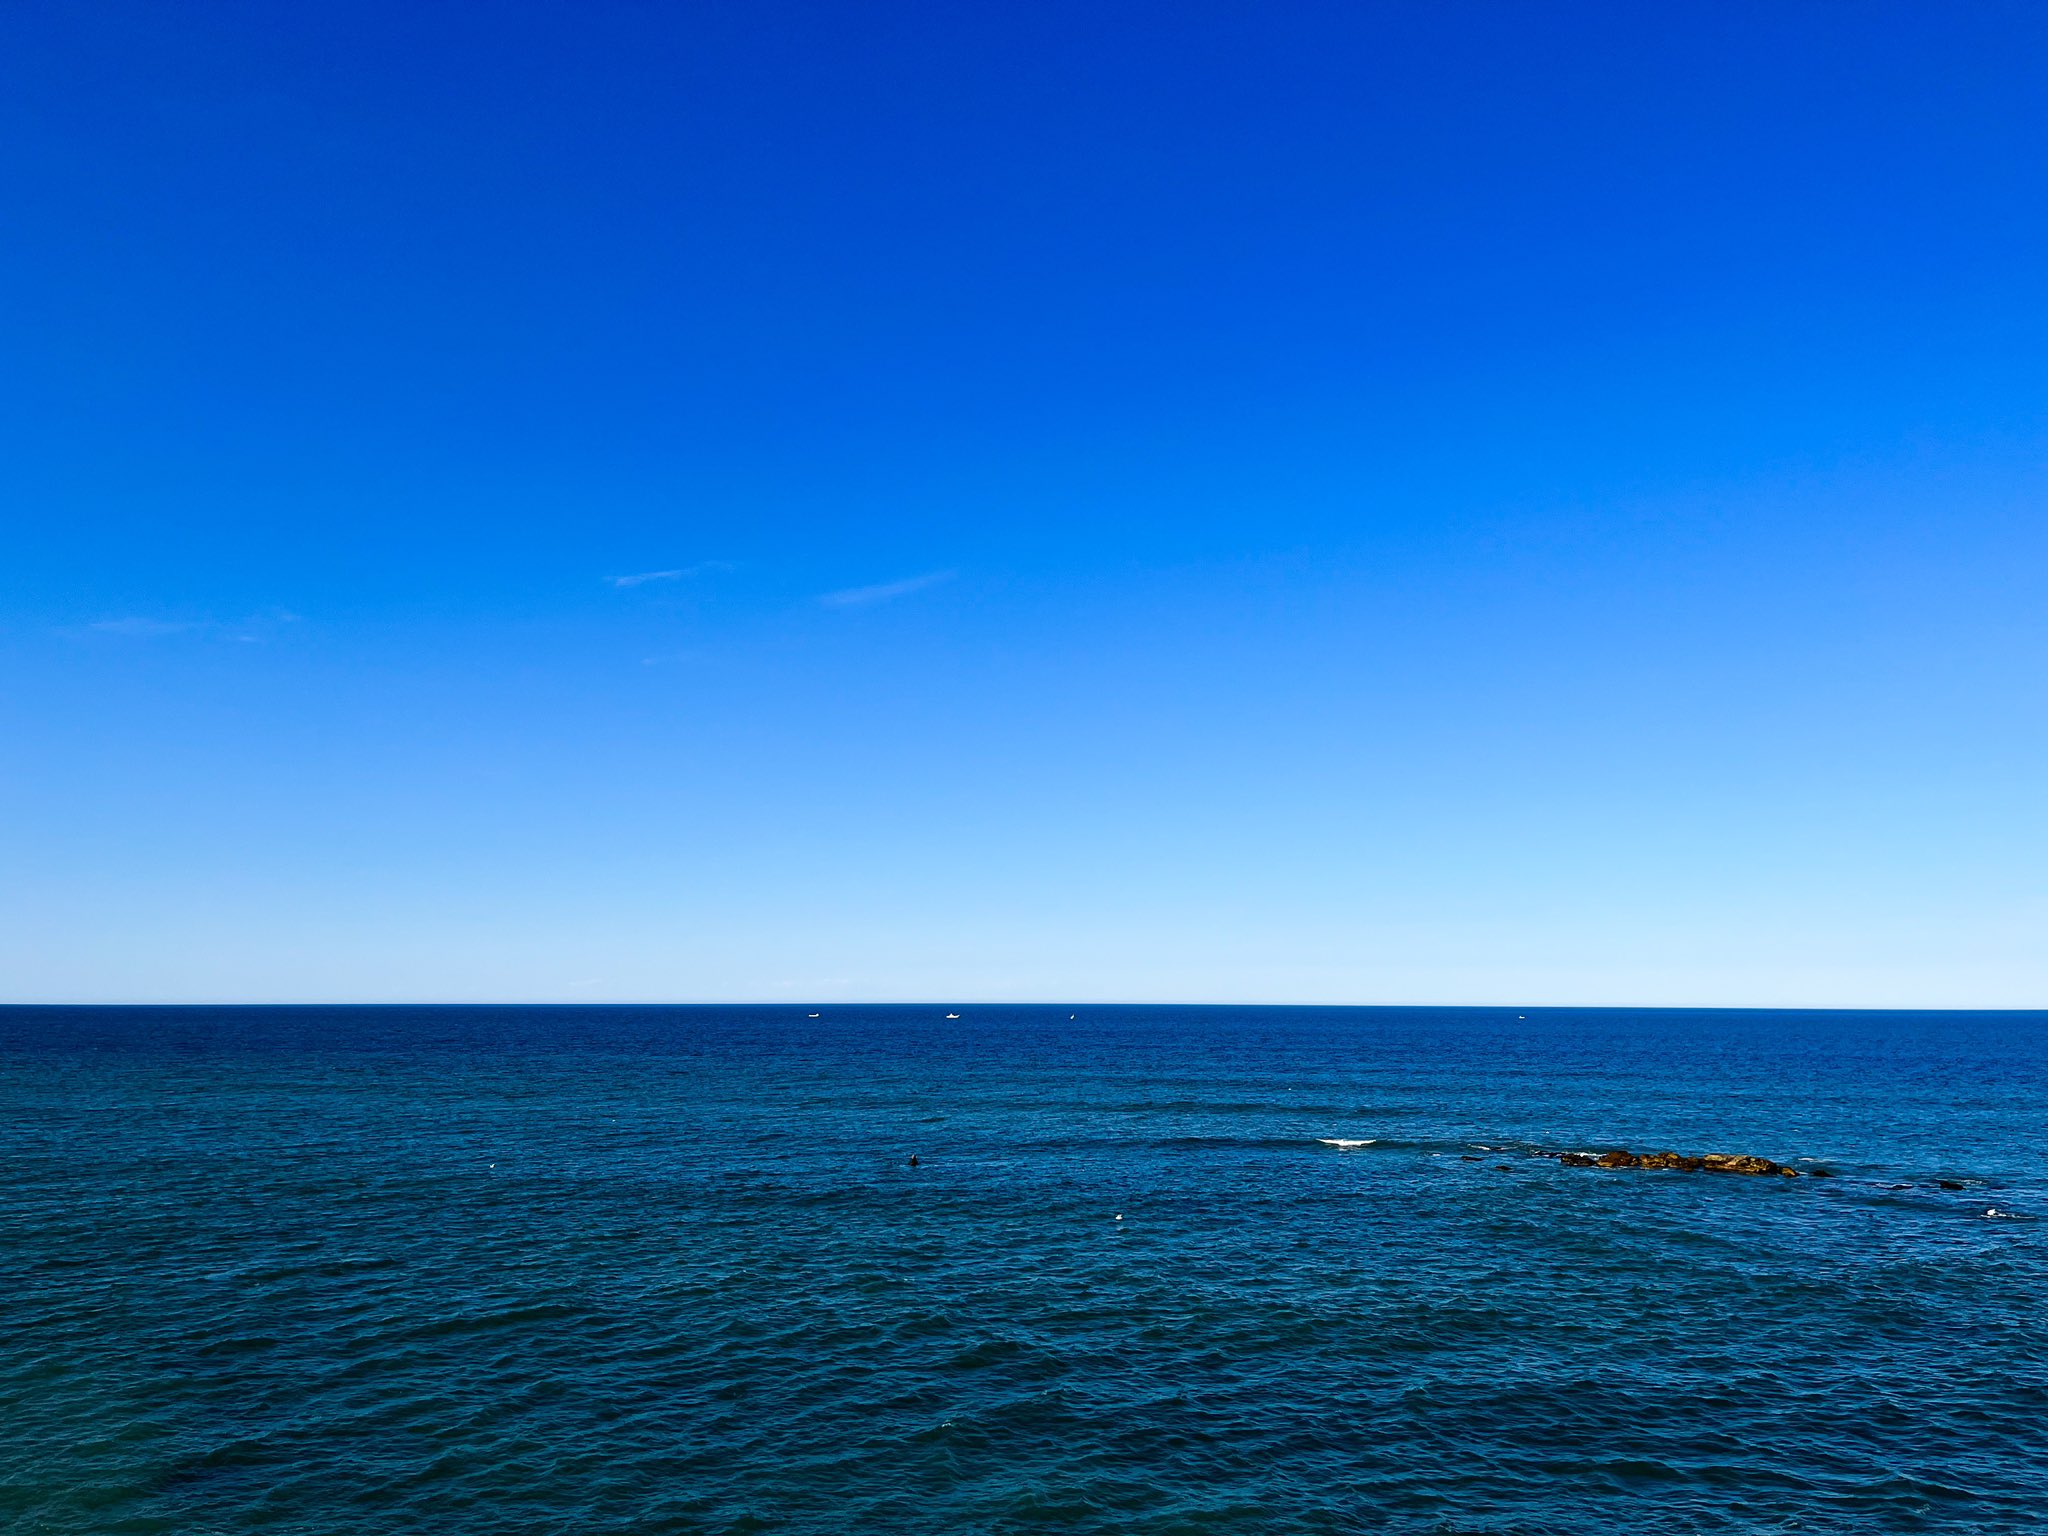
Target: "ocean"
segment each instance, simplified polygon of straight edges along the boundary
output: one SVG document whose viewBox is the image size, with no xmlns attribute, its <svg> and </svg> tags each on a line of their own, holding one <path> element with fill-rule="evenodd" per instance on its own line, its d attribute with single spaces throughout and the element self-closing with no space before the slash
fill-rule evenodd
<svg viewBox="0 0 2048 1536">
<path fill-rule="evenodd" d="M 933 1533 L 1302 1533 L 2019 1532 L 2048 1527 L 2048 1014 L 1125 1007 L 832 1007 L 0 1009 L 0 1528 L 25 1533 L 489 1533 Z M 1758 1153 L 1824 1179 L 1574 1168 L 1556 1153 L 1617 1148 Z"/>
</svg>

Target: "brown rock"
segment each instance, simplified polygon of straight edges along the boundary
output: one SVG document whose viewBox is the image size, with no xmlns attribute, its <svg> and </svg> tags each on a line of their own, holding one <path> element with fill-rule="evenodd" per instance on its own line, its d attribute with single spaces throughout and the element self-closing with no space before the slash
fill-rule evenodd
<svg viewBox="0 0 2048 1536">
<path fill-rule="evenodd" d="M 1702 1159 L 1704 1170 L 1753 1176 L 1783 1175 L 1797 1177 L 1797 1171 L 1764 1158 L 1751 1155 L 1707 1154 Z"/>
<path fill-rule="evenodd" d="M 1766 1158 L 1745 1154 L 1712 1153 L 1701 1156 L 1681 1155 L 1671 1151 L 1637 1154 L 1622 1150 L 1613 1150 L 1597 1156 L 1583 1153 L 1557 1153 L 1557 1160 L 1564 1166 L 1612 1169 L 1630 1168 L 1695 1172 L 1706 1171 L 1755 1176 L 1800 1177 L 1799 1171 Z"/>
</svg>

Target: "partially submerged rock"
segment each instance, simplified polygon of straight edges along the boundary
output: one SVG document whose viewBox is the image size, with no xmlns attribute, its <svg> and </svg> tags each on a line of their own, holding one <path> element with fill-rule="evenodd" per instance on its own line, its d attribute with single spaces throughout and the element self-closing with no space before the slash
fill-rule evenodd
<svg viewBox="0 0 2048 1536">
<path fill-rule="evenodd" d="M 1692 1156 L 1665 1151 L 1641 1154 L 1617 1150 L 1598 1155 L 1570 1152 L 1559 1154 L 1557 1159 L 1563 1166 L 1611 1169 L 1641 1169 L 1728 1173 L 1752 1176 L 1800 1177 L 1799 1170 L 1755 1155 L 1714 1153 Z"/>
<path fill-rule="evenodd" d="M 1706 1171 L 1734 1173 L 1755 1176 L 1778 1175 L 1788 1177 L 1799 1177 L 1798 1170 L 1758 1156 L 1748 1155 L 1706 1154 L 1702 1160 Z"/>
</svg>

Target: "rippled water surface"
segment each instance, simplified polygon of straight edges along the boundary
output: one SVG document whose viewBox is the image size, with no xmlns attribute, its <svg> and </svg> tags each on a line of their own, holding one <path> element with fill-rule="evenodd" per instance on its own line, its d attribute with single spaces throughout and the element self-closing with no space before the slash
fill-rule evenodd
<svg viewBox="0 0 2048 1536">
<path fill-rule="evenodd" d="M 1832 1532 L 2041 1530 L 2048 1503 L 2047 1015 L 960 1008 L 862 1009 L 0 1009 L 0 1527 L 28 1532 L 841 1533 Z M 1752 1152 L 1839 1175 L 1828 1180 L 1572 1170 L 1534 1152 L 1615 1146 Z"/>
</svg>

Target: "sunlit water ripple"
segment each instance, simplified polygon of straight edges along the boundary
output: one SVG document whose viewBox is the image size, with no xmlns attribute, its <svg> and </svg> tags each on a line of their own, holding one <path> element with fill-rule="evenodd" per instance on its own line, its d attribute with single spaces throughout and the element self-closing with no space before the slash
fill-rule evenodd
<svg viewBox="0 0 2048 1536">
<path fill-rule="evenodd" d="M 32 1532 L 838 1533 L 1443 1533 L 2025 1531 L 2048 1509 L 2048 1269 L 2043 1243 L 2048 1016 L 961 1008 L 888 1009 L 163 1010 L 0 1010 L 0 1526 Z M 1755 1152 L 1840 1176 L 1793 1180 L 1569 1169 L 1532 1153 L 1614 1146 Z"/>
</svg>

